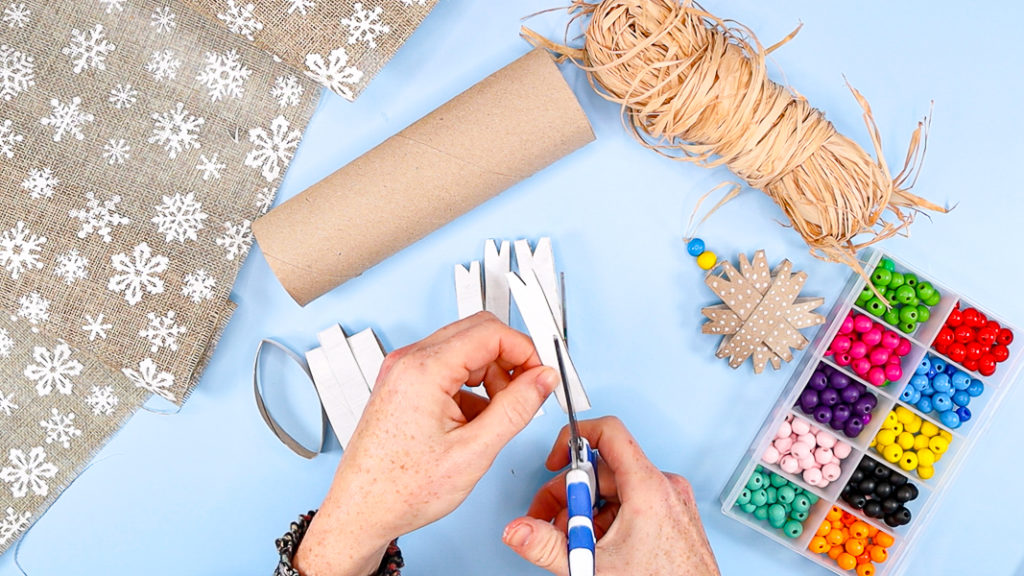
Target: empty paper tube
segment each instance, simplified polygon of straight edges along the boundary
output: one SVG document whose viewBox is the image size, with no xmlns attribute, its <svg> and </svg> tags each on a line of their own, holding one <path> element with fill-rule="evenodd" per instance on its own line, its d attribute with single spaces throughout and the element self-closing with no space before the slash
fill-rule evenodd
<svg viewBox="0 0 1024 576">
<path fill-rule="evenodd" d="M 536 50 L 501 69 L 394 136 L 254 222 L 253 231 L 267 262 L 286 290 L 302 306 L 559 159 L 593 140 L 593 133 L 582 109 L 548 53 Z"/>
</svg>

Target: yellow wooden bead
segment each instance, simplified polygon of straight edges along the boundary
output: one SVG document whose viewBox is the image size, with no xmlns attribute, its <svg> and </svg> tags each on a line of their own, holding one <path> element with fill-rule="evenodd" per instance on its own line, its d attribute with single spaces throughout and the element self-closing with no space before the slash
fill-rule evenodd
<svg viewBox="0 0 1024 576">
<path fill-rule="evenodd" d="M 905 451 L 899 461 L 899 467 L 906 471 L 911 471 L 918 468 L 919 462 L 917 454 L 912 451 Z"/>
<path fill-rule="evenodd" d="M 939 428 L 933 423 L 926 420 L 922 422 L 920 433 L 928 437 L 934 436 L 939 433 Z"/>
<path fill-rule="evenodd" d="M 929 442 L 930 438 L 922 433 L 915 436 L 914 441 L 914 450 L 918 451 L 929 448 Z"/>
<path fill-rule="evenodd" d="M 887 429 L 883 429 L 878 432 L 875 438 L 877 444 L 883 448 L 888 445 L 893 444 L 896 440 L 896 434 L 891 430 Z"/>
<path fill-rule="evenodd" d="M 907 408 L 903 406 L 897 406 L 895 409 L 897 420 L 905 425 L 912 420 L 914 415 L 912 411 Z"/>
<path fill-rule="evenodd" d="M 703 251 L 697 258 L 697 263 L 700 268 L 704 270 L 708 270 L 712 268 L 716 264 L 717 260 L 716 256 L 713 252 L 709 251 Z"/>
<path fill-rule="evenodd" d="M 891 429 L 895 429 L 898 423 L 898 419 L 895 412 L 890 412 L 886 417 L 885 421 L 883 425 L 883 428 Z"/>
<path fill-rule="evenodd" d="M 870 448 L 874 448 L 878 445 L 877 440 L 877 435 L 874 439 L 873 437 L 869 445 Z"/>
<path fill-rule="evenodd" d="M 920 431 L 923 423 L 923 419 L 916 415 L 913 415 L 913 418 L 908 421 L 904 423 L 904 430 L 912 434 L 918 434 Z"/>
<path fill-rule="evenodd" d="M 905 431 L 897 435 L 897 442 L 903 450 L 912 450 L 914 446 L 914 435 L 909 432 Z"/>
<path fill-rule="evenodd" d="M 939 429 L 938 435 L 946 440 L 947 443 L 951 443 L 953 439 L 952 434 L 948 431 L 943 429 Z"/>
<path fill-rule="evenodd" d="M 902 433 L 904 432 L 904 425 L 901 423 L 897 422 L 895 426 L 892 428 L 893 432 L 897 435 L 897 437 Z"/>
<path fill-rule="evenodd" d="M 921 466 L 919 465 L 916 472 L 919 477 L 924 480 L 927 480 L 934 476 L 934 468 L 930 466 Z"/>
<path fill-rule="evenodd" d="M 916 450 L 919 467 L 920 466 L 929 467 L 933 466 L 936 460 L 935 454 L 928 448 Z"/>
<path fill-rule="evenodd" d="M 930 438 L 929 445 L 930 450 L 935 453 L 937 459 L 948 450 L 949 443 L 946 439 L 940 436 Z"/>
<path fill-rule="evenodd" d="M 903 449 L 899 445 L 894 443 L 887 446 L 883 449 L 882 454 L 883 456 L 888 462 L 893 463 L 899 462 L 903 455 Z"/>
</svg>

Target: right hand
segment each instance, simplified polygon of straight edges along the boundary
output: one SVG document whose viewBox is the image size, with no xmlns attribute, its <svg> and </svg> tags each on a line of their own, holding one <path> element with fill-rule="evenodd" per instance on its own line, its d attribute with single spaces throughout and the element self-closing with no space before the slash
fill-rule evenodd
<svg viewBox="0 0 1024 576">
<path fill-rule="evenodd" d="M 600 576 L 691 575 L 718 575 L 719 571 L 700 520 L 692 489 L 684 477 L 659 471 L 647 458 L 630 433 L 616 417 L 604 417 L 599 419 L 579 422 L 580 434 L 601 452 L 598 470 L 600 495 L 607 503 L 595 513 L 594 524 L 596 539 L 596 574 Z M 514 520 L 506 527 L 503 540 L 523 558 L 558 576 L 568 576 L 565 472 L 543 485 L 525 516 Z M 567 428 L 563 427 L 547 459 L 546 466 L 553 471 L 563 468 L 569 463 Z"/>
</svg>

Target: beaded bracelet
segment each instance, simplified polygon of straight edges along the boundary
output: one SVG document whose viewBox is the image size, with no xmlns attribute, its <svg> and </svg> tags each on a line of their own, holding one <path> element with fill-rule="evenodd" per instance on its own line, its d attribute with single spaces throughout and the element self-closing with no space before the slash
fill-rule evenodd
<svg viewBox="0 0 1024 576">
<path fill-rule="evenodd" d="M 293 558 L 316 512 L 314 509 L 305 514 L 300 515 L 298 521 L 291 523 L 289 531 L 274 542 L 280 555 L 279 563 L 273 576 L 302 576 L 293 565 Z M 389 544 L 378 568 L 371 576 L 401 576 L 400 569 L 405 565 L 396 539 Z"/>
</svg>

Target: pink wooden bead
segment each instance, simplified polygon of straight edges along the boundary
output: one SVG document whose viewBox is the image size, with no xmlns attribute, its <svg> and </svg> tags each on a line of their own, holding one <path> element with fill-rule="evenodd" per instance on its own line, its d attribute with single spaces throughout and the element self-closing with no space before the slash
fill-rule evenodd
<svg viewBox="0 0 1024 576">
<path fill-rule="evenodd" d="M 894 353 L 896 352 L 894 350 L 890 355 L 887 364 L 897 364 L 897 365 L 901 364 L 901 357 Z"/>
<path fill-rule="evenodd" d="M 839 330 L 839 334 L 848 334 L 854 331 L 854 321 L 852 313 L 847 315 L 844 319 L 841 325 Z"/>
<path fill-rule="evenodd" d="M 858 314 L 854 318 L 854 328 L 856 332 L 860 333 L 864 333 L 870 330 L 873 326 L 873 322 L 871 318 L 867 316 Z"/>
<path fill-rule="evenodd" d="M 869 383 L 877 387 L 883 386 L 886 382 L 886 372 L 880 367 L 876 366 L 871 368 L 870 368 L 866 376 Z"/>
<path fill-rule="evenodd" d="M 883 333 L 880 345 L 885 348 L 889 350 L 893 350 L 897 348 L 900 342 L 900 336 L 894 332 L 888 330 Z"/>
<path fill-rule="evenodd" d="M 792 432 L 798 435 L 808 433 L 810 428 L 809 423 L 801 419 L 797 418 L 791 423 Z"/>
<path fill-rule="evenodd" d="M 798 443 L 805 444 L 813 450 L 817 444 L 815 435 L 813 429 L 805 434 L 799 435 L 796 441 Z"/>
<path fill-rule="evenodd" d="M 778 450 L 773 446 L 769 446 L 765 451 L 761 459 L 766 463 L 771 464 L 775 464 L 780 460 L 781 456 Z"/>
<path fill-rule="evenodd" d="M 822 448 L 820 447 L 815 450 L 814 454 L 815 462 L 822 466 L 829 464 L 832 460 L 833 454 L 831 450 L 827 448 Z"/>
<path fill-rule="evenodd" d="M 833 353 L 844 353 L 849 351 L 853 341 L 847 336 L 841 335 L 834 339 L 830 347 Z"/>
<path fill-rule="evenodd" d="M 824 431 L 820 431 L 816 436 L 816 441 L 818 446 L 822 448 L 826 448 L 831 449 L 836 445 L 837 439 L 832 435 Z"/>
<path fill-rule="evenodd" d="M 909 354 L 912 346 L 909 340 L 905 338 L 901 337 L 899 343 L 896 348 L 896 354 L 900 356 L 905 356 Z"/>
<path fill-rule="evenodd" d="M 773 446 L 783 455 L 790 453 L 793 443 L 792 438 L 788 437 L 778 438 L 773 442 Z"/>
<path fill-rule="evenodd" d="M 821 470 L 823 476 L 828 482 L 832 482 L 838 479 L 841 474 L 841 469 L 839 465 L 835 464 L 828 464 L 823 466 Z"/>
<path fill-rule="evenodd" d="M 872 329 L 862 334 L 861 341 L 863 342 L 870 348 L 878 345 L 882 338 L 882 330 L 877 327 L 872 327 Z"/>
<path fill-rule="evenodd" d="M 858 376 L 865 377 L 868 373 L 872 366 L 870 362 L 867 358 L 856 358 L 851 364 L 852 369 Z"/>
<path fill-rule="evenodd" d="M 869 348 L 864 342 L 860 341 L 856 341 L 851 344 L 850 349 L 848 353 L 854 359 L 859 359 L 864 357 L 867 355 Z"/>
<path fill-rule="evenodd" d="M 779 463 L 780 468 L 785 472 L 791 474 L 796 474 L 799 470 L 799 465 L 797 459 L 791 455 L 785 455 L 780 458 Z"/>
<path fill-rule="evenodd" d="M 833 448 L 833 454 L 840 459 L 845 459 L 850 455 L 852 451 L 852 447 L 850 444 L 840 440 L 836 444 Z"/>
<path fill-rule="evenodd" d="M 814 459 L 813 455 L 809 455 L 807 458 L 798 459 L 799 470 L 805 470 L 813 468 L 820 468 L 820 464 L 819 466 Z"/>
<path fill-rule="evenodd" d="M 843 354 L 837 354 L 835 357 L 836 364 L 842 367 L 848 366 L 852 361 L 852 357 L 848 352 Z"/>
<path fill-rule="evenodd" d="M 804 480 L 808 483 L 814 485 L 818 485 L 823 478 L 823 474 L 821 470 L 817 468 L 810 468 L 804 470 L 803 475 Z"/>
<path fill-rule="evenodd" d="M 789 437 L 792 432 L 791 426 L 789 421 L 783 421 L 780 425 L 776 435 L 777 438 Z"/>
<path fill-rule="evenodd" d="M 871 350 L 868 357 L 871 363 L 876 366 L 882 366 L 886 364 L 890 356 L 889 350 L 883 347 L 878 346 Z"/>
<path fill-rule="evenodd" d="M 903 377 L 903 372 L 901 366 L 897 364 L 888 364 L 885 368 L 885 375 L 888 380 L 894 382 L 898 381 Z"/>
<path fill-rule="evenodd" d="M 791 446 L 790 452 L 795 458 L 803 460 L 812 456 L 812 448 L 810 445 L 800 442 L 796 442 Z"/>
</svg>

